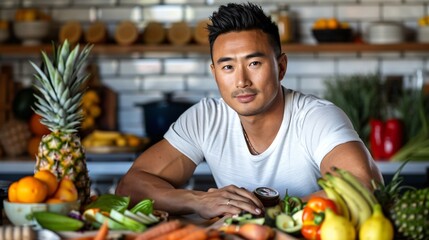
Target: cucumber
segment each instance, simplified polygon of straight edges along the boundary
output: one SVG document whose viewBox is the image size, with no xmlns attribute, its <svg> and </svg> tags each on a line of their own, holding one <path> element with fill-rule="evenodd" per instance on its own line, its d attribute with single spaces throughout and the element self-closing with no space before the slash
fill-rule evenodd
<svg viewBox="0 0 429 240">
<path fill-rule="evenodd" d="M 146 228 L 147 227 L 143 224 L 117 211 L 113 209 L 112 209 L 110 213 L 110 217 L 120 223 L 127 227 L 130 230 L 136 232 L 141 232 L 145 230 Z"/>
<path fill-rule="evenodd" d="M 287 233 L 296 233 L 300 231 L 302 227 L 302 221 L 301 219 L 298 223 L 298 218 L 296 222 L 294 219 L 295 218 L 284 213 L 281 214 L 279 214 L 276 218 L 276 227 L 280 230 Z M 302 212 L 299 214 L 295 214 L 293 215 L 297 215 L 297 218 L 300 214 L 302 218 Z M 299 210 L 297 213 L 300 212 Z"/>
<path fill-rule="evenodd" d="M 265 218 L 263 217 L 258 218 L 246 219 L 240 222 L 240 224 L 251 223 L 262 225 L 264 225 L 265 222 Z"/>
<path fill-rule="evenodd" d="M 141 212 L 147 215 L 153 212 L 153 200 L 149 199 L 144 199 L 135 205 L 130 211 L 133 213 Z"/>
<path fill-rule="evenodd" d="M 54 231 L 76 231 L 80 229 L 84 226 L 84 222 L 67 216 L 62 214 L 51 212 L 42 211 L 40 212 L 32 212 L 33 216 L 39 225 L 43 228 Z"/>
<path fill-rule="evenodd" d="M 234 224 L 243 225 L 241 224 L 249 223 L 253 223 L 257 224 L 262 225 L 265 223 L 265 219 L 264 217 L 254 218 L 251 213 L 246 213 L 246 214 L 235 216 L 225 219 L 225 221 L 224 222 L 229 225 Z"/>
<path fill-rule="evenodd" d="M 151 224 L 159 222 L 159 219 L 155 216 L 152 214 L 147 215 L 141 212 L 137 212 L 136 215 L 144 219 L 149 223 L 147 224 Z"/>
<path fill-rule="evenodd" d="M 108 223 L 108 228 L 112 230 L 128 230 L 128 228 L 121 223 L 120 223 L 113 219 L 107 216 L 102 214 L 101 212 L 97 212 L 95 215 L 95 217 L 96 221 L 100 224 L 103 224 L 106 220 Z"/>
</svg>

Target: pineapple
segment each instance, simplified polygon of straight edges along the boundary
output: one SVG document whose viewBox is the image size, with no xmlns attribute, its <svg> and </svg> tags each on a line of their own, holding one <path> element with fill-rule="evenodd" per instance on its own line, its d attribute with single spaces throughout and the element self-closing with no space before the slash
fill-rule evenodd
<svg viewBox="0 0 429 240">
<path fill-rule="evenodd" d="M 85 46 L 81 52 L 78 45 L 72 50 L 68 41 L 64 41 L 63 45 L 53 46 L 53 60 L 49 59 L 46 53 L 42 52 L 43 62 L 44 68 L 42 69 L 32 62 L 31 63 L 34 68 L 37 72 L 35 76 L 39 84 L 34 84 L 40 94 L 35 94 L 36 100 L 34 111 L 42 116 L 41 123 L 45 125 L 51 130 L 50 134 L 44 136 L 40 142 L 36 159 L 35 172 L 46 169 L 51 171 L 60 179 L 66 177 L 72 180 L 77 187 L 81 204 L 85 204 L 89 200 L 90 188 L 90 181 L 86 164 L 86 159 L 84 150 L 77 132 L 82 120 L 81 103 L 81 99 L 84 92 L 84 85 L 89 75 L 80 76 L 85 62 L 91 50 L 91 46 Z"/>
<path fill-rule="evenodd" d="M 404 237 L 408 239 L 418 240 L 429 239 L 429 188 L 420 189 L 410 190 L 406 191 L 400 198 L 395 201 L 390 211 L 393 222 L 399 235 Z"/>
<path fill-rule="evenodd" d="M 378 184 L 374 184 L 375 189 L 374 194 L 379 202 L 383 207 L 383 212 L 392 222 L 395 228 L 395 239 L 412 239 L 418 240 L 429 239 L 429 188 L 417 189 L 407 186 L 402 186 L 403 177 L 400 176 L 400 172 L 408 161 L 405 161 L 398 169 L 395 173 L 390 183 L 385 186 Z"/>
</svg>

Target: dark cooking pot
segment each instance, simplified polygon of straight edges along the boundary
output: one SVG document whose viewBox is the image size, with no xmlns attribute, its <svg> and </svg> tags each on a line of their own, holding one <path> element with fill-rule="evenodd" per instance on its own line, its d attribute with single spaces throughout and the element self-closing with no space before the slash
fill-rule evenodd
<svg viewBox="0 0 429 240">
<path fill-rule="evenodd" d="M 150 137 L 152 145 L 163 138 L 163 136 L 173 122 L 175 122 L 179 116 L 195 103 L 179 101 L 173 101 L 171 93 L 168 93 L 163 100 L 159 101 L 141 104 L 136 105 L 142 107 L 143 112 L 144 124 L 148 137 Z"/>
<path fill-rule="evenodd" d="M 3 200 L 6 199 L 7 199 L 8 193 L 8 188 L 11 183 L 12 182 L 8 181 L 0 180 L 0 226 L 2 223 L 2 214 L 1 214 L 3 210 Z"/>
</svg>

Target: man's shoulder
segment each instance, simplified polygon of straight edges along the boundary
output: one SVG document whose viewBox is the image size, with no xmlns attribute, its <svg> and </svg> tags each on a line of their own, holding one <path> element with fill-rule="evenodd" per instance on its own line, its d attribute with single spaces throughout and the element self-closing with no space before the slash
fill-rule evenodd
<svg viewBox="0 0 429 240">
<path fill-rule="evenodd" d="M 333 103 L 327 100 L 311 94 L 307 94 L 299 91 L 288 89 L 287 88 L 286 98 L 288 103 L 294 107 L 298 108 L 299 109 L 306 109 L 310 108 L 327 106 L 331 106 L 334 104 Z"/>
<path fill-rule="evenodd" d="M 219 111 L 219 110 L 227 108 L 227 104 L 224 102 L 222 98 L 207 97 L 203 97 L 196 105 L 199 106 L 197 107 L 205 111 Z"/>
</svg>

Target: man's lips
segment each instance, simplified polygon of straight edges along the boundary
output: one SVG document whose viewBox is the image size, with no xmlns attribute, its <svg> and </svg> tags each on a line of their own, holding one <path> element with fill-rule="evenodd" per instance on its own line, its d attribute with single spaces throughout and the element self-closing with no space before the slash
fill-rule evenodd
<svg viewBox="0 0 429 240">
<path fill-rule="evenodd" d="M 255 94 L 245 94 L 241 95 L 237 95 L 236 97 L 237 99 L 240 103 L 246 103 L 250 102 L 254 100 L 256 96 Z"/>
</svg>

